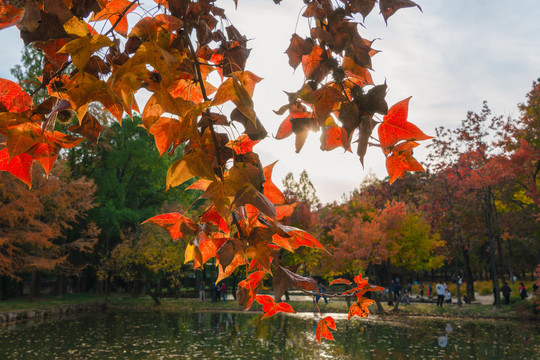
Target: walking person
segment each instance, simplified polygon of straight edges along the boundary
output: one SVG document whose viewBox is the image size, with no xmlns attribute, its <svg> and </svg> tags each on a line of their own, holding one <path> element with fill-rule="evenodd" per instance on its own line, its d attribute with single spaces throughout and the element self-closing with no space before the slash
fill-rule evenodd
<svg viewBox="0 0 540 360">
<path fill-rule="evenodd" d="M 512 291 L 511 289 L 505 281 L 504 283 L 500 290 L 501 290 L 502 293 L 504 298 L 504 303 L 505 305 L 509 305 L 510 303 L 510 292 Z"/>
<path fill-rule="evenodd" d="M 202 280 L 200 284 L 199 295 L 199 301 L 204 301 L 205 299 L 205 282 L 203 281 Z"/>
<path fill-rule="evenodd" d="M 394 291 L 393 289 L 394 295 L 394 301 L 399 301 L 400 295 L 401 286 L 398 281 L 394 282 Z"/>
<path fill-rule="evenodd" d="M 223 281 L 222 283 L 221 288 L 221 295 L 224 303 L 226 300 L 226 285 Z"/>
<path fill-rule="evenodd" d="M 424 290 L 424 286 L 421 282 L 419 286 L 420 297 L 421 299 L 423 298 Z"/>
<path fill-rule="evenodd" d="M 428 290 L 428 297 L 432 296 L 433 292 L 433 288 L 431 283 L 429 283 Z"/>
<path fill-rule="evenodd" d="M 445 293 L 445 289 L 441 281 L 438 281 L 440 282 L 436 285 L 437 301 L 437 306 L 439 306 L 442 308 L 444 300 Z"/>
<path fill-rule="evenodd" d="M 519 291 L 521 299 L 523 300 L 528 297 L 528 295 L 525 286 L 523 282 L 520 283 Z"/>
</svg>

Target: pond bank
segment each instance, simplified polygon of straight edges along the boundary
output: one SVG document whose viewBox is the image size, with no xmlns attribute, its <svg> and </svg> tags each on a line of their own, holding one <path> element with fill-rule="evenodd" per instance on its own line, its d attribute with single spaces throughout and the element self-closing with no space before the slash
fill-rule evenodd
<svg viewBox="0 0 540 360">
<path fill-rule="evenodd" d="M 73 314 L 94 311 L 104 311 L 106 308 L 106 304 L 103 300 L 102 302 L 74 304 L 58 306 L 53 306 L 44 308 L 19 310 L 0 312 L 0 324 L 9 323 L 27 320 L 39 320 L 47 318 L 56 317 L 66 314 Z"/>
<path fill-rule="evenodd" d="M 17 301 L 13 300 L 0 302 L 0 324 L 29 319 L 40 319 L 58 315 L 92 311 L 102 311 L 106 309 L 121 310 L 158 311 L 172 312 L 177 311 L 200 312 L 242 312 L 235 300 L 229 294 L 228 301 L 214 303 L 209 300 L 201 302 L 193 298 L 162 298 L 162 306 L 155 306 L 151 298 L 147 296 L 134 298 L 124 293 L 114 293 L 107 298 L 91 294 L 73 294 L 60 297 L 44 298 L 32 303 L 22 300 Z M 464 304 L 461 308 L 456 305 L 444 305 L 441 309 L 431 303 L 414 303 L 410 305 L 400 305 L 398 312 L 392 311 L 393 307 L 383 303 L 383 313 L 377 313 L 375 304 L 370 307 L 370 312 L 382 318 L 417 318 L 422 317 L 444 319 L 501 319 L 513 321 L 540 321 L 539 313 L 533 311 L 533 304 L 529 301 L 522 301 L 497 309 L 490 305 L 474 304 Z M 328 304 L 321 300 L 317 306 L 309 297 L 292 296 L 289 302 L 298 313 L 318 313 L 320 308 L 321 313 L 336 313 L 347 314 L 349 309 L 345 301 L 330 300 Z M 255 302 L 249 312 L 260 312 L 261 308 Z"/>
</svg>

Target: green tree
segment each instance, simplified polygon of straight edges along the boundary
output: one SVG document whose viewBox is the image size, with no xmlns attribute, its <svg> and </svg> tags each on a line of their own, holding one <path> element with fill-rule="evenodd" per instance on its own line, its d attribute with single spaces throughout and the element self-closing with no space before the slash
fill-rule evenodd
<svg viewBox="0 0 540 360">
<path fill-rule="evenodd" d="M 41 81 L 38 79 L 42 76 L 44 55 L 43 53 L 32 46 L 25 46 L 22 51 L 21 58 L 21 63 L 16 65 L 10 69 L 10 73 L 14 76 L 25 91 L 32 94 L 40 87 Z M 41 89 L 34 94 L 33 101 L 37 104 L 44 100 L 45 96 L 45 90 Z"/>
</svg>

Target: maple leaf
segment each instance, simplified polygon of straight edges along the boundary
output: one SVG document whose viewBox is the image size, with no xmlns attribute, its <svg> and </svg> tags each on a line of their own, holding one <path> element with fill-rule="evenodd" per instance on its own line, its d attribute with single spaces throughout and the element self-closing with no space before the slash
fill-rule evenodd
<svg viewBox="0 0 540 360">
<path fill-rule="evenodd" d="M 194 269 L 201 268 L 203 264 L 202 255 L 200 250 L 199 247 L 192 244 L 188 244 L 185 251 L 184 258 L 184 264 L 188 263 L 188 262 L 192 261 L 194 262 L 193 267 Z"/>
<path fill-rule="evenodd" d="M 321 134 L 321 150 L 330 151 L 335 149 L 339 147 L 343 147 L 344 149 L 349 150 L 348 145 L 349 141 L 348 140 L 347 132 L 345 129 L 338 126 L 331 126 L 324 128 Z"/>
<path fill-rule="evenodd" d="M 104 47 L 109 47 L 113 45 L 113 42 L 106 36 L 98 34 L 90 36 L 86 36 L 70 41 L 57 51 L 63 53 L 69 53 L 76 68 L 82 72 L 90 59 L 91 55 L 96 51 Z"/>
<path fill-rule="evenodd" d="M 250 308 L 257 294 L 257 291 L 261 285 L 264 277 L 266 275 L 266 271 L 256 271 L 249 274 L 247 278 L 238 283 L 237 297 L 238 303 L 241 308 L 246 311 Z"/>
<path fill-rule="evenodd" d="M 265 181 L 263 194 L 274 204 L 286 204 L 287 202 L 283 194 L 275 184 L 271 181 L 273 169 L 277 161 L 276 161 L 271 164 L 266 166 L 263 168 L 264 172 Z"/>
<path fill-rule="evenodd" d="M 302 246 L 317 248 L 328 252 L 320 242 L 308 233 L 300 229 L 291 226 L 287 226 L 280 224 L 278 224 L 279 233 L 273 235 L 273 242 L 277 245 L 283 247 L 287 249 L 296 249 Z"/>
<path fill-rule="evenodd" d="M 127 36 L 128 24 L 126 15 L 131 12 L 134 11 L 137 6 L 136 2 L 131 2 L 127 0 L 111 0 L 102 5 L 102 10 L 97 13 L 94 13 L 89 21 L 101 21 L 108 20 L 112 26 L 116 26 L 115 31 L 124 36 Z"/>
<path fill-rule="evenodd" d="M 341 0 L 344 2 L 348 2 L 350 5 L 351 10 L 354 14 L 355 13 L 359 12 L 363 17 L 364 22 L 366 20 L 365 19 L 369 14 L 372 10 L 377 0 Z"/>
<path fill-rule="evenodd" d="M 211 236 L 207 236 L 204 231 L 200 231 L 197 235 L 196 241 L 201 253 L 202 264 L 206 263 L 209 259 L 216 256 L 219 249 L 229 240 L 225 237 L 219 233 L 212 234 Z"/>
<path fill-rule="evenodd" d="M 293 213 L 297 203 L 294 203 L 290 205 L 282 205 L 276 206 L 276 218 L 278 221 L 289 218 Z"/>
<path fill-rule="evenodd" d="M 0 112 L 14 112 L 21 113 L 31 108 L 32 106 L 32 100 L 29 94 L 28 94 L 16 83 L 9 80 L 4 79 L 0 79 Z"/>
<path fill-rule="evenodd" d="M 311 117 L 299 118 L 292 117 L 290 121 L 291 121 L 292 131 L 296 134 L 295 141 L 295 150 L 298 154 L 307 140 L 308 135 L 311 130 L 315 132 L 319 130 L 319 124 L 316 119 Z"/>
<path fill-rule="evenodd" d="M 82 135 L 92 142 L 92 143 L 96 144 L 99 138 L 100 132 L 101 134 L 102 127 L 98 120 L 94 116 L 87 112 L 84 117 L 78 126 L 73 125 L 69 127 L 69 131 Z"/>
<path fill-rule="evenodd" d="M 17 24 L 19 21 L 23 13 L 23 7 L 18 7 L 11 4 L 5 0 L 0 0 L 0 30 Z"/>
<path fill-rule="evenodd" d="M 167 182 L 166 188 L 169 189 L 180 185 L 194 177 L 198 177 L 210 180 L 216 179 L 212 165 L 206 154 L 200 149 L 195 148 L 188 152 L 183 157 L 172 164 L 167 173 L 166 184 Z"/>
<path fill-rule="evenodd" d="M 385 23 L 387 23 L 388 18 L 394 14 L 397 11 L 402 8 L 412 7 L 416 6 L 422 11 L 421 7 L 413 1 L 409 0 L 379 0 L 380 11 L 383 16 Z"/>
<path fill-rule="evenodd" d="M 342 66 L 341 66 L 345 73 L 345 75 L 353 79 L 349 79 L 349 81 L 353 81 L 355 85 L 362 87 L 366 85 L 374 85 L 371 75 L 368 69 L 364 67 L 362 67 L 355 63 L 351 57 L 345 56 L 342 62 Z"/>
<path fill-rule="evenodd" d="M 408 111 L 410 97 L 393 105 L 388 111 L 378 129 L 379 141 L 382 149 L 385 154 L 388 154 L 391 147 L 403 140 L 408 141 L 426 140 L 432 138 L 432 137 L 425 134 L 415 125 L 407 121 Z"/>
<path fill-rule="evenodd" d="M 328 74 L 330 69 L 326 63 L 326 60 L 330 57 L 329 52 L 324 50 L 323 48 L 318 45 L 314 45 L 313 49 L 309 54 L 302 56 L 302 64 L 303 70 L 305 75 L 308 80 L 312 80 L 318 83 L 323 80 L 326 75 Z"/>
<path fill-rule="evenodd" d="M 123 113 L 123 107 L 121 101 L 118 97 L 112 90 L 108 84 L 92 75 L 88 73 L 80 72 L 73 75 L 65 87 L 65 91 L 58 93 L 58 97 L 69 100 L 73 108 L 77 110 L 78 117 L 82 119 L 86 113 L 87 105 L 94 101 L 99 101 L 120 123 Z"/>
<path fill-rule="evenodd" d="M 10 157 L 16 156 L 26 152 L 36 144 L 42 142 L 43 134 L 43 130 L 39 124 L 26 122 L 18 125 L 8 127 L 5 132 L 6 138 L 6 146 L 9 153 Z"/>
<path fill-rule="evenodd" d="M 33 158 L 29 155 L 25 153 L 10 158 L 6 147 L 0 151 L 0 171 L 7 171 L 16 177 L 23 182 L 30 188 L 32 187 L 31 173 Z"/>
<path fill-rule="evenodd" d="M 358 297 L 357 302 L 351 305 L 348 315 L 348 319 L 349 321 L 352 316 L 357 316 L 362 318 L 368 316 L 369 312 L 368 308 L 371 304 L 375 303 L 375 301 L 364 297 Z"/>
<path fill-rule="evenodd" d="M 275 137 L 278 140 L 286 138 L 291 135 L 293 134 L 291 121 L 292 115 L 289 115 L 283 120 L 278 129 L 277 133 Z"/>
<path fill-rule="evenodd" d="M 260 120 L 257 116 L 254 122 L 252 121 L 239 110 L 239 108 L 235 108 L 230 114 L 230 118 L 232 121 L 236 121 L 242 124 L 245 130 L 244 133 L 248 136 L 250 140 L 254 141 L 258 141 L 263 139 L 267 136 L 267 132 Z"/>
<path fill-rule="evenodd" d="M 237 154 L 246 154 L 253 151 L 253 146 L 260 142 L 260 140 L 258 140 L 254 141 L 250 139 L 248 135 L 241 135 L 236 140 L 232 140 L 228 142 L 226 146 L 230 148 Z"/>
<path fill-rule="evenodd" d="M 237 238 L 233 238 L 225 241 L 221 247 L 217 251 L 217 257 L 221 267 L 225 268 L 232 262 L 237 253 L 243 252 L 247 247 L 247 246 L 244 242 Z"/>
<path fill-rule="evenodd" d="M 296 69 L 301 62 L 304 55 L 308 55 L 311 53 L 314 43 L 306 39 L 301 38 L 298 34 L 294 33 L 291 38 L 290 44 L 286 52 L 289 58 L 289 62 L 290 66 Z"/>
<path fill-rule="evenodd" d="M 314 91 L 313 94 L 315 113 L 315 117 L 320 123 L 324 123 L 334 108 L 337 103 L 347 101 L 347 100 L 339 90 L 334 87 L 327 84 Z"/>
<path fill-rule="evenodd" d="M 230 228 L 226 220 L 219 214 L 214 205 L 212 205 L 209 209 L 205 211 L 203 215 L 201 216 L 200 223 L 207 223 L 209 222 L 215 224 L 223 233 L 228 234 L 230 233 Z M 207 181 L 209 180 L 204 180 Z M 207 189 L 202 189 L 205 190 Z"/>
<path fill-rule="evenodd" d="M 299 275 L 292 270 L 296 270 L 294 267 L 291 271 L 290 269 L 279 265 L 273 273 L 272 285 L 274 293 L 274 298 L 278 301 L 289 288 L 293 286 L 303 290 L 312 291 L 318 292 L 318 288 L 317 283 L 314 279 L 310 277 L 306 277 Z"/>
<path fill-rule="evenodd" d="M 261 305 L 264 312 L 262 319 L 266 317 L 271 317 L 279 312 L 292 313 L 296 313 L 290 304 L 284 303 L 286 302 L 275 303 L 273 298 L 267 295 L 256 295 L 256 301 Z"/>
<path fill-rule="evenodd" d="M 386 166 L 390 179 L 390 185 L 398 178 L 403 176 L 406 171 L 425 171 L 424 167 L 411 155 L 413 154 L 412 149 L 420 144 L 413 141 L 409 141 L 400 143 L 393 147 L 392 154 L 386 158 Z"/>
<path fill-rule="evenodd" d="M 228 277 L 235 271 L 237 267 L 243 265 L 247 263 L 246 259 L 239 253 L 237 253 L 232 261 L 224 270 L 222 266 L 218 266 L 218 276 L 216 280 L 216 283 L 218 283 L 224 279 Z"/>
<path fill-rule="evenodd" d="M 337 330 L 334 319 L 332 317 L 328 316 L 320 320 L 317 325 L 316 332 L 316 338 L 319 343 L 321 343 L 321 338 L 325 338 L 325 339 L 334 341 L 334 337 L 330 331 L 330 329 L 335 330 Z"/>
<path fill-rule="evenodd" d="M 185 237 L 188 235 L 193 235 L 197 234 L 200 230 L 199 225 L 195 223 L 190 219 L 183 215 L 176 213 L 168 213 L 155 216 L 144 221 L 143 224 L 150 223 L 158 225 L 162 227 L 169 232 L 170 235 L 173 240 L 177 240 Z"/>
<path fill-rule="evenodd" d="M 171 148 L 171 154 L 177 146 L 181 143 L 183 139 L 179 136 L 180 134 L 182 125 L 181 122 L 176 119 L 167 117 L 160 117 L 150 128 L 149 133 L 154 134 L 155 143 L 160 155 L 161 156 Z"/>
<path fill-rule="evenodd" d="M 181 28 L 182 24 L 181 20 L 173 16 L 165 14 L 159 14 L 154 17 L 146 17 L 142 19 L 133 27 L 128 36 L 130 38 L 137 37 L 144 41 L 148 40 L 157 41 L 159 40 L 159 33 L 164 31 L 171 32 L 175 31 Z"/>
</svg>

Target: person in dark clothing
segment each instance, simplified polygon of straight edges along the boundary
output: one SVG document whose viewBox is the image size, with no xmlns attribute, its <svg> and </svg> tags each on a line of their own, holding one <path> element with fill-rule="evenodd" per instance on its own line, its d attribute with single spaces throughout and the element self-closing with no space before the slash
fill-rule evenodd
<svg viewBox="0 0 540 360">
<path fill-rule="evenodd" d="M 528 295 L 525 286 L 523 282 L 521 282 L 520 285 L 519 290 L 521 299 L 523 300 L 528 297 Z"/>
<path fill-rule="evenodd" d="M 504 299 L 504 303 L 505 305 L 509 305 L 510 303 L 510 292 L 512 291 L 511 289 L 506 282 L 505 282 L 501 288 L 501 291 L 503 295 Z"/>
<path fill-rule="evenodd" d="M 401 286 L 398 282 L 395 282 L 394 285 L 394 301 L 398 301 L 399 297 L 400 299 L 400 294 Z"/>
</svg>

